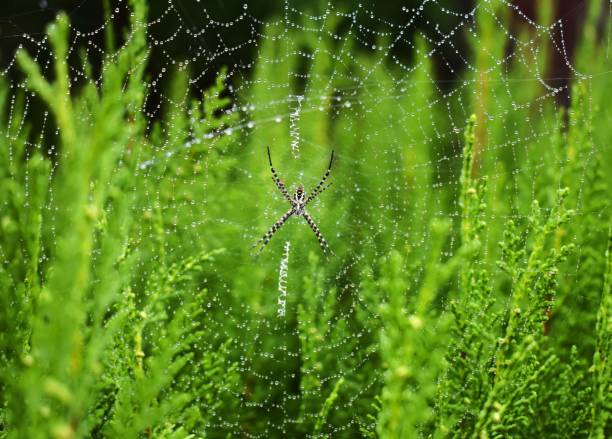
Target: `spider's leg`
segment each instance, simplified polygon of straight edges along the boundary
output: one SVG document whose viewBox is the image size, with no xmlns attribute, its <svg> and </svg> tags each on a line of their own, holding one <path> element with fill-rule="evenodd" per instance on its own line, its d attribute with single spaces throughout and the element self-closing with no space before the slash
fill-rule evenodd
<svg viewBox="0 0 612 439">
<path fill-rule="evenodd" d="M 272 164 L 271 156 L 269 147 L 267 147 L 267 151 L 269 160 L 270 168 L 272 175 L 273 180 L 275 184 L 286 200 L 292 203 L 292 200 L 284 184 L 278 175 L 275 169 Z"/>
<path fill-rule="evenodd" d="M 330 182 L 327 184 L 318 191 L 317 196 L 321 194 L 322 193 L 334 183 L 332 182 Z M 314 197 L 313 198 L 314 200 Z"/>
<path fill-rule="evenodd" d="M 294 212 L 292 208 L 284 214 L 278 221 L 274 223 L 270 229 L 264 234 L 262 238 L 251 247 L 254 248 L 261 244 L 261 246 L 257 252 L 256 252 L 255 256 L 259 255 L 263 249 L 271 239 L 273 236 L 293 214 Z"/>
<path fill-rule="evenodd" d="M 310 215 L 309 215 L 305 210 L 302 215 L 306 220 L 308 224 L 316 236 L 321 248 L 327 258 L 328 256 L 334 254 L 327 242 L 322 235 L 319 229 Z"/>
<path fill-rule="evenodd" d="M 334 152 L 332 149 L 332 152 L 329 165 L 325 173 L 320 181 L 316 187 L 312 191 L 307 198 L 304 205 L 306 205 L 313 200 L 330 185 L 324 187 L 324 185 L 329 176 L 331 172 L 332 163 L 333 163 Z"/>
</svg>

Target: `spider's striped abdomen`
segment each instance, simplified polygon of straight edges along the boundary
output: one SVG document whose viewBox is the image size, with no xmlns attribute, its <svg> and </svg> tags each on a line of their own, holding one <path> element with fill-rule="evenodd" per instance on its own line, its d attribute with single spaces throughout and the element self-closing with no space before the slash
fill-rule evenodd
<svg viewBox="0 0 612 439">
<path fill-rule="evenodd" d="M 296 215 L 302 215 L 304 211 L 305 203 L 305 196 L 304 191 L 302 186 L 301 186 L 299 187 L 298 187 L 294 195 L 293 199 L 293 203 L 294 210 Z"/>
</svg>

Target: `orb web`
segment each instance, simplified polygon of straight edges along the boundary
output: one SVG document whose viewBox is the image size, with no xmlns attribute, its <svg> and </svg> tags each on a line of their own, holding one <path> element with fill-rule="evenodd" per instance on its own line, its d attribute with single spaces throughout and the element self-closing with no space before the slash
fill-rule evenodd
<svg viewBox="0 0 612 439">
<path fill-rule="evenodd" d="M 492 229 L 500 228 L 510 218 L 524 220 L 538 195 L 536 181 L 558 178 L 544 171 L 554 162 L 554 174 L 561 174 L 568 158 L 553 143 L 560 126 L 551 124 L 560 94 L 569 92 L 568 85 L 551 85 L 544 59 L 555 54 L 570 66 L 575 80 L 590 90 L 606 75 L 604 70 L 579 71 L 568 57 L 562 20 L 541 26 L 504 0 L 478 1 L 468 9 L 438 0 L 414 2 L 382 17 L 366 5 L 337 6 L 330 3 L 307 10 L 287 0 L 276 17 L 258 17 L 247 1 L 238 15 L 226 17 L 220 8 L 197 1 L 171 0 L 151 8 L 145 25 L 150 58 L 155 60 L 143 82 L 145 101 L 138 111 L 146 116 L 146 144 L 126 147 L 139 157 L 133 209 L 136 218 L 143 218 L 131 235 L 142 253 L 133 287 L 143 295 L 151 258 L 165 257 L 169 264 L 201 252 L 219 250 L 201 282 L 208 294 L 203 315 L 212 341 L 229 341 L 227 362 L 237 364 L 241 383 L 224 391 L 237 402 L 238 411 L 228 418 L 221 412 L 211 417 L 209 429 L 246 437 L 352 435 L 374 432 L 376 411 L 371 407 L 384 383 L 377 347 L 381 305 L 388 301 L 383 288 L 375 296 L 362 293 L 386 256 L 394 249 L 417 257 L 411 261 L 419 278 L 431 238 L 430 223 L 434 218 L 449 219 L 455 227 L 462 217 L 457 199 L 465 125 L 472 113 L 477 114 L 475 174 L 508 193 L 512 206 L 499 205 L 490 199 L 484 218 Z M 300 218 L 290 218 L 255 260 L 248 250 L 288 208 L 272 182 L 265 149 L 269 145 L 276 168 L 291 194 L 300 185 L 311 191 L 324 173 L 332 150 L 336 158 L 331 171 L 332 186 L 307 207 L 335 255 L 327 260 L 308 225 Z M 100 37 L 131 13 L 128 3 L 118 0 L 97 27 L 71 26 L 69 61 L 82 49 L 87 57 L 116 57 L 121 45 L 109 53 Z M 51 75 L 52 57 L 47 38 L 24 34 L 19 40 L 33 55 L 45 74 Z M 72 89 L 101 78 L 71 61 Z M 14 77 L 18 69 L 13 57 L 2 68 L 2 77 Z M 451 238 L 443 251 L 448 259 L 458 250 L 457 243 Z M 21 81 L 12 79 L 10 114 Z M 41 137 L 52 123 L 47 113 L 42 113 Z M 510 27 L 506 16 L 511 11 L 520 25 Z M 496 252 L 496 243 L 484 238 L 487 251 Z M 48 213 L 52 234 L 53 220 L 51 192 Z M 26 115 L 33 96 L 28 94 L 23 103 Z M 330 410 L 321 410 L 332 393 Z M 45 155 L 56 155 L 52 145 Z M 595 144 L 585 154 L 594 154 Z"/>
</svg>

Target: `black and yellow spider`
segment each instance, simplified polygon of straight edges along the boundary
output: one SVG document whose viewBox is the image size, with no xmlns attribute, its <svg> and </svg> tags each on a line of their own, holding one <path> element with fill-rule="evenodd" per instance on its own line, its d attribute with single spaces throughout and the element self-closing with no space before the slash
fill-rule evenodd
<svg viewBox="0 0 612 439">
<path fill-rule="evenodd" d="M 289 203 L 291 207 L 264 235 L 264 236 L 252 246 L 254 248 L 261 244 L 260 248 L 256 251 L 256 256 L 260 254 L 263 249 L 273 236 L 291 216 L 302 216 L 306 221 L 314 233 L 326 257 L 333 253 L 314 221 L 305 209 L 307 205 L 332 184 L 325 185 L 331 171 L 334 153 L 332 152 L 328 168 L 319 183 L 307 197 L 302 186 L 298 187 L 293 197 L 290 196 L 283 182 L 278 176 L 275 169 L 272 164 L 271 156 L 269 146 L 267 150 L 272 177 L 275 184 L 283 196 Z"/>
</svg>

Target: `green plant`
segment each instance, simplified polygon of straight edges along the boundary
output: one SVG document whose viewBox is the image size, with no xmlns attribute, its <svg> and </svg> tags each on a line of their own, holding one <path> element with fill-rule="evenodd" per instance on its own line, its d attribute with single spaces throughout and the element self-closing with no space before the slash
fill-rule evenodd
<svg viewBox="0 0 612 439">
<path fill-rule="evenodd" d="M 48 28 L 53 73 L 22 49 L 16 59 L 24 77 L 17 87 L 0 83 L 0 437 L 363 437 L 400 438 L 605 437 L 610 428 L 610 304 L 612 259 L 609 199 L 609 89 L 592 80 L 577 81 L 567 120 L 543 98 L 537 80 L 525 85 L 504 78 L 540 66 L 541 58 L 516 66 L 502 66 L 503 40 L 495 40 L 497 15 L 504 7 L 484 5 L 473 19 L 486 38 L 474 53 L 476 68 L 450 93 L 433 82 L 429 40 L 417 38 L 412 70 L 389 65 L 384 54 L 359 52 L 359 40 L 337 14 L 324 14 L 315 28 L 266 23 L 251 79 L 237 78 L 233 69 L 221 69 L 209 88 L 197 88 L 187 62 L 174 65 L 167 85 L 156 84 L 144 74 L 151 45 L 146 1 L 131 0 L 130 27 L 118 44 L 112 26 L 107 26 L 102 66 L 91 66 L 85 51 L 78 52 L 81 83 L 69 68 L 77 55 L 67 43 L 73 30 L 65 13 Z M 248 250 L 284 201 L 276 198 L 265 153 L 266 144 L 272 144 L 285 180 L 315 185 L 333 144 L 338 154 L 333 173 L 334 184 L 317 206 L 317 219 L 336 256 L 325 261 L 307 227 L 289 222 L 255 261 Z M 54 129 L 39 128 L 28 107 L 35 98 L 49 111 L 43 120 Z M 155 87 L 166 87 L 154 118 L 146 107 Z M 279 313 L 279 257 L 285 250 L 283 313 Z M 602 58 L 594 40 L 581 47 L 579 58 Z M 389 36 L 381 33 L 375 46 L 384 48 Z M 503 117 L 487 118 L 495 104 Z M 517 95 L 529 104 L 516 109 Z"/>
</svg>

